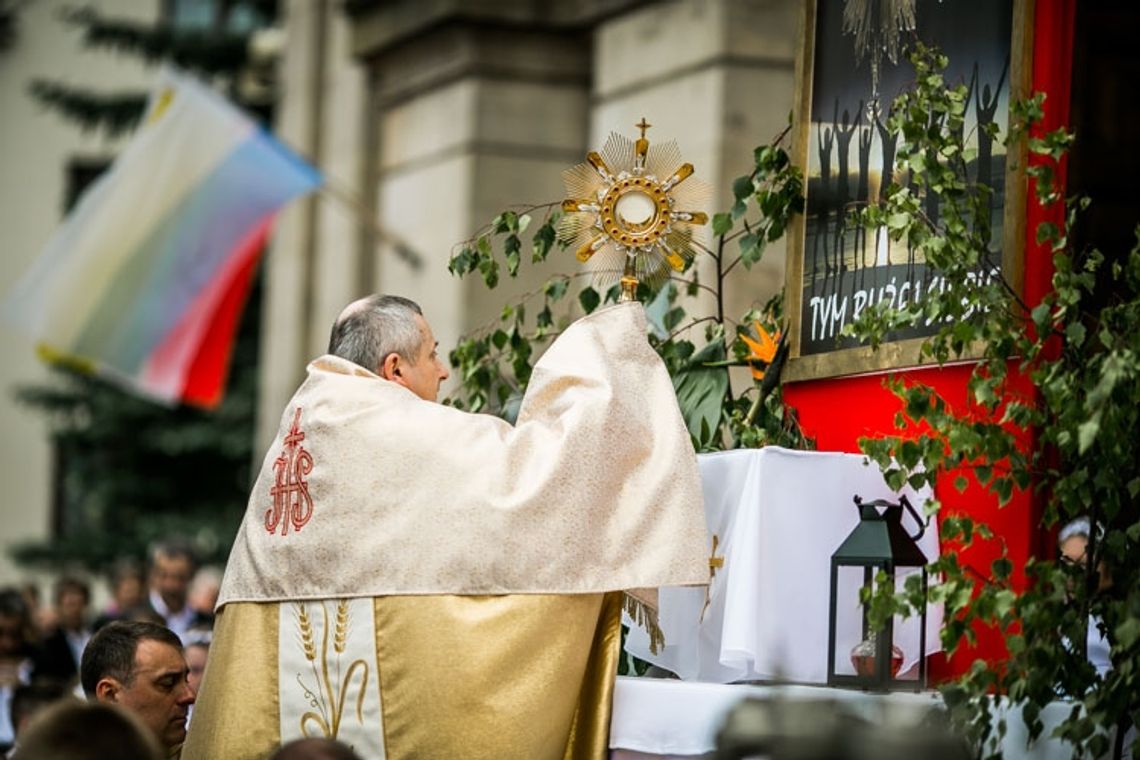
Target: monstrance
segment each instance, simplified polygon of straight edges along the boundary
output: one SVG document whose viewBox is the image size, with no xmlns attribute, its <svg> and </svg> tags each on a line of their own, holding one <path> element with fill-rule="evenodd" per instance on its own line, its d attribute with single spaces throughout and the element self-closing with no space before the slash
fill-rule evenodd
<svg viewBox="0 0 1140 760">
<path fill-rule="evenodd" d="M 620 272 L 621 301 L 635 300 L 638 282 L 660 285 L 670 273 L 683 271 L 694 256 L 692 225 L 706 225 L 707 214 L 696 209 L 709 197 L 709 187 L 693 176 L 693 164 L 683 161 L 675 140 L 652 145 L 644 134 L 651 126 L 644 118 L 636 125 L 641 135 L 635 140 L 615 132 L 610 134 L 601 152 L 590 151 L 585 162 L 562 172 L 568 198 L 561 203 L 564 214 L 558 229 L 559 238 L 575 248 L 578 260 L 588 263 L 602 281 Z"/>
</svg>

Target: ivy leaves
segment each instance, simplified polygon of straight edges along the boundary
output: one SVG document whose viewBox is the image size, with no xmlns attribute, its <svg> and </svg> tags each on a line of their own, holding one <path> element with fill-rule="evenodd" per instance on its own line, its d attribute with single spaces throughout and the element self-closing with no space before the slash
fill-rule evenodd
<svg viewBox="0 0 1140 760">
<path fill-rule="evenodd" d="M 1005 729 L 989 719 L 990 695 L 997 690 L 1022 707 L 1032 737 L 1042 730 L 1039 711 L 1060 692 L 1083 702 L 1057 729 L 1079 751 L 1104 752 L 1108 742 L 1097 727 L 1118 724 L 1140 709 L 1140 527 L 1140 404 L 1140 232 L 1133 250 L 1114 254 L 1073 250 L 1067 233 L 1089 200 L 1065 200 L 1056 185 L 1057 164 L 1074 139 L 1066 131 L 1034 132 L 1045 106 L 1041 94 L 1012 106 L 1010 145 L 1023 139 L 1031 156 L 1028 170 L 1039 202 L 1060 212 L 1036 230 L 1036 239 L 1053 261 L 1053 289 L 1037 304 L 1026 304 L 1000 274 L 984 282 L 969 275 L 990 258 L 989 189 L 970 181 L 961 134 L 962 88 L 947 87 L 940 76 L 946 57 L 918 44 L 912 54 L 917 84 L 894 103 L 889 127 L 901 137 L 897 155 L 901 166 L 914 172 L 909 187 L 891 186 L 883 203 L 861 211 L 863 223 L 913 245 L 950 288 L 901 309 L 865 310 L 848 332 L 877 347 L 893 327 L 922 319 L 939 321 L 939 331 L 923 343 L 923 354 L 941 364 L 981 351 L 967 386 L 968 398 L 955 408 L 929 386 L 892 379 L 887 385 L 900 400 L 897 435 L 859 441 L 864 454 L 879 465 L 891 487 L 931 485 L 947 474 L 959 492 L 977 482 L 1005 506 L 1020 492 L 1036 491 L 1045 528 L 1084 515 L 1097 527 L 1087 549 L 1087 562 L 1080 568 L 1037 558 L 1016 569 L 1001 544 L 985 570 L 960 566 L 957 551 L 946 551 L 929 569 L 944 579 L 930 590 L 930 601 L 945 603 L 944 645 L 948 653 L 973 640 L 977 624 L 1003 631 L 1010 657 L 1000 670 L 980 662 L 942 692 L 957 724 L 980 745 Z M 943 547 L 962 548 L 998 540 L 980 521 L 954 514 L 941 519 Z M 1101 679 L 1085 658 L 1084 644 L 1090 620 L 1103 624 L 1112 648 L 1112 669 Z M 912 597 L 887 594 L 871 603 L 883 615 L 906 609 Z M 940 220 L 936 223 L 923 215 L 919 197 L 928 191 L 940 194 Z"/>
</svg>

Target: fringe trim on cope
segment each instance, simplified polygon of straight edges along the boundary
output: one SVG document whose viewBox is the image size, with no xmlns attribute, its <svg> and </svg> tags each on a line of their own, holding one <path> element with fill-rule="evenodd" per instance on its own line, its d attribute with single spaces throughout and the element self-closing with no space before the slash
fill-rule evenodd
<svg viewBox="0 0 1140 760">
<path fill-rule="evenodd" d="M 651 653 L 658 654 L 665 641 L 663 633 L 659 625 L 658 612 L 655 606 L 651 606 L 650 600 L 641 597 L 637 592 L 651 591 L 647 589 L 629 590 L 623 594 L 623 609 L 638 626 L 644 628 L 648 633 Z M 657 596 L 654 592 L 653 597 Z"/>
</svg>

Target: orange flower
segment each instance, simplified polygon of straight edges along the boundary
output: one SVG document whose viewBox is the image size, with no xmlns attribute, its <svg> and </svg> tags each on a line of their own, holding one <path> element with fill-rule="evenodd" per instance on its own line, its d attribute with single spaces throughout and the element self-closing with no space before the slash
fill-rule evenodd
<svg viewBox="0 0 1140 760">
<path fill-rule="evenodd" d="M 752 366 L 751 370 L 754 380 L 759 381 L 763 379 L 765 370 L 756 366 L 756 362 L 762 362 L 766 365 L 770 364 L 775 356 L 781 335 L 778 331 L 774 336 L 770 335 L 758 321 L 754 321 L 753 324 L 756 330 L 758 338 L 754 340 L 747 334 L 743 333 L 738 336 L 744 341 L 750 350 L 749 360 Z"/>
</svg>

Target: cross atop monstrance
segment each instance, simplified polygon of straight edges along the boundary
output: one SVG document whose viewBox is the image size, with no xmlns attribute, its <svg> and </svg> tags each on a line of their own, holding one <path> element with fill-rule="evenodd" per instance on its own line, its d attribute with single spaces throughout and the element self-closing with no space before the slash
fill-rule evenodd
<svg viewBox="0 0 1140 760">
<path fill-rule="evenodd" d="M 640 130 L 640 136 L 643 140 L 645 137 L 646 130 L 652 126 L 652 124 L 648 123 L 645 117 L 643 116 L 640 122 L 634 125 L 634 126 Z"/>
</svg>

